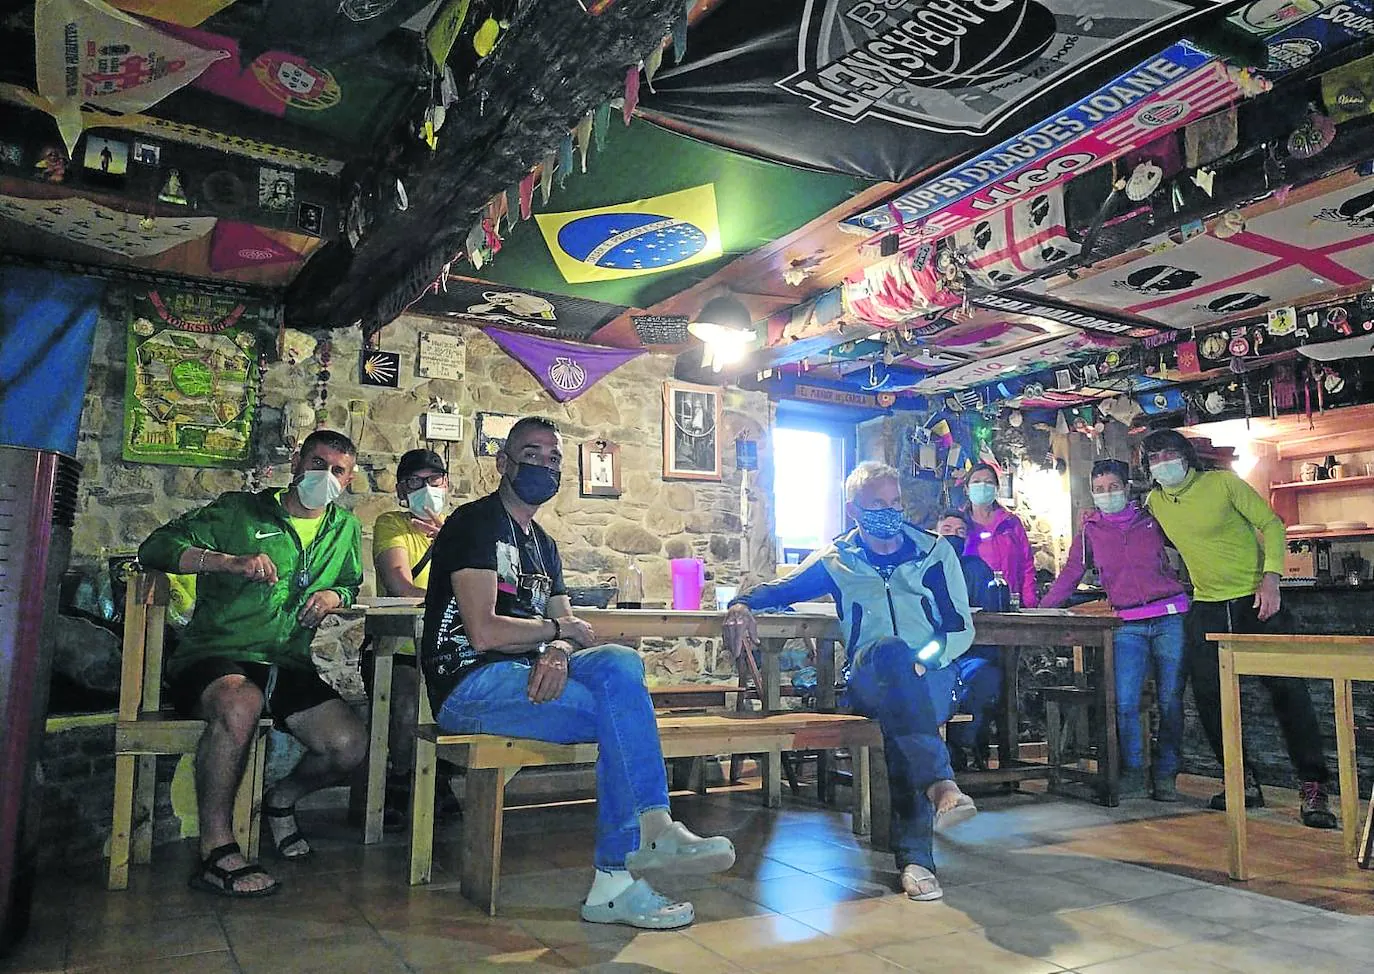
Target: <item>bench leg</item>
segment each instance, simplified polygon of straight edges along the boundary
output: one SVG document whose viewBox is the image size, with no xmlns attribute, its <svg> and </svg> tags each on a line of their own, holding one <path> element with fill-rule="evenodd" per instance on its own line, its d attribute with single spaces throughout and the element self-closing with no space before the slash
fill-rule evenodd
<svg viewBox="0 0 1374 974">
<path fill-rule="evenodd" d="M 255 742 L 251 748 L 235 796 L 232 812 L 232 827 L 235 840 L 241 850 L 249 850 L 252 845 L 252 824 L 254 819 L 256 768 L 258 746 Z"/>
<path fill-rule="evenodd" d="M 851 749 L 852 811 L 852 832 L 857 835 L 871 834 L 872 829 L 872 802 L 870 778 L 871 772 L 871 756 L 869 747 L 857 747 Z"/>
<path fill-rule="evenodd" d="M 380 841 L 383 834 L 385 791 L 389 742 L 393 665 L 392 656 L 379 654 L 374 657 L 373 692 L 369 708 L 370 727 L 364 808 L 363 844 L 372 844 Z"/>
<path fill-rule="evenodd" d="M 1351 680 L 1333 680 L 1335 729 L 1342 828 L 1346 855 L 1353 858 L 1357 855 L 1359 832 L 1359 798 L 1352 691 Z"/>
<path fill-rule="evenodd" d="M 433 854 L 434 813 L 434 796 L 436 784 L 437 748 L 433 741 L 417 738 L 415 745 L 415 769 L 411 795 L 410 826 L 410 885 L 429 883 L 431 879 Z"/>
<path fill-rule="evenodd" d="M 1363 830 L 1359 853 L 1356 860 L 1361 869 L 1369 869 L 1371 865 L 1371 860 L 1374 856 L 1374 790 L 1371 790 L 1369 807 Z"/>
<path fill-rule="evenodd" d="M 494 917 L 498 907 L 501 849 L 506 776 L 501 769 L 470 769 L 466 776 L 462 858 L 460 876 L 460 891 L 465 897 Z"/>
<path fill-rule="evenodd" d="M 857 750 L 854 771 L 855 790 L 857 795 L 861 766 L 858 754 L 866 752 L 870 800 L 870 845 L 876 851 L 891 852 L 891 802 L 885 752 L 883 745 L 879 744 Z"/>
<path fill-rule="evenodd" d="M 118 754 L 115 758 L 114 804 L 110 844 L 110 857 L 107 888 L 111 890 L 127 890 L 133 817 L 135 772 L 137 757 L 131 754 Z"/>
<path fill-rule="evenodd" d="M 245 775 L 251 779 L 250 805 L 247 826 L 247 843 L 244 847 L 246 856 L 251 863 L 259 859 L 262 820 L 261 811 L 262 798 L 265 787 L 265 775 L 268 740 L 268 732 L 259 728 L 249 759 L 249 766 Z"/>
<path fill-rule="evenodd" d="M 1054 701 L 1046 701 L 1047 762 L 1049 767 L 1048 774 L 1048 789 L 1052 792 L 1057 791 L 1060 785 L 1064 728 L 1061 722 L 1059 705 Z"/>
<path fill-rule="evenodd" d="M 133 822 L 131 861 L 138 864 L 151 864 L 153 839 L 153 826 L 155 814 L 156 755 L 137 756 L 134 789 Z"/>
</svg>

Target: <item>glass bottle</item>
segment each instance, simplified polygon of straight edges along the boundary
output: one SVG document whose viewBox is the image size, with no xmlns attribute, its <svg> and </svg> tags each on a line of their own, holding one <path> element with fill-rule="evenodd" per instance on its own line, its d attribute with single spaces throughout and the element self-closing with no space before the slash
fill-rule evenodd
<svg viewBox="0 0 1374 974">
<path fill-rule="evenodd" d="M 626 608 L 638 608 L 642 607 L 644 589 L 642 572 L 634 560 L 630 559 L 624 576 L 619 585 L 619 607 Z"/>
<path fill-rule="evenodd" d="M 988 610 L 996 612 L 1006 612 L 1011 610 L 1010 588 L 1003 573 L 995 570 L 993 580 L 987 584 L 989 589 Z"/>
</svg>

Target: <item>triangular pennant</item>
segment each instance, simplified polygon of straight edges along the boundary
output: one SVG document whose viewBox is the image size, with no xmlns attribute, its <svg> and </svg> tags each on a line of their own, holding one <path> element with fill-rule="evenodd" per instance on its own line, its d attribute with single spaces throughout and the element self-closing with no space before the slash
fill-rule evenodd
<svg viewBox="0 0 1374 974">
<path fill-rule="evenodd" d="M 567 402 L 581 394 L 602 378 L 620 366 L 644 353 L 644 349 L 624 349 L 580 344 L 487 327 L 485 334 L 532 374 L 553 398 L 560 402 Z"/>
<path fill-rule="evenodd" d="M 688 35 L 688 18 L 685 14 L 675 22 L 672 29 L 672 40 L 675 64 L 681 65 L 687 51 Z"/>
<path fill-rule="evenodd" d="M 99 0 L 38 0 L 34 14 L 37 88 L 40 95 L 47 99 L 70 154 L 83 131 L 82 104 L 121 114 L 136 113 L 153 106 L 200 75 L 208 66 L 229 55 L 223 51 L 205 50 L 162 33 Z"/>
<path fill-rule="evenodd" d="M 255 225 L 227 220 L 220 220 L 216 225 L 212 234 L 210 265 L 212 270 L 219 272 L 246 267 L 293 263 L 302 259 L 300 254 L 269 236 Z"/>
<path fill-rule="evenodd" d="M 593 124 L 594 145 L 598 153 L 604 150 L 610 125 L 611 113 L 611 106 L 609 101 L 603 103 L 596 109 Z"/>
<path fill-rule="evenodd" d="M 527 174 L 519 183 L 518 190 L 519 215 L 521 220 L 531 219 L 534 189 L 537 169 Z"/>
<path fill-rule="evenodd" d="M 587 173 L 587 158 L 591 140 L 593 121 L 593 113 L 588 111 L 579 121 L 574 130 L 574 134 L 581 173 Z"/>
<path fill-rule="evenodd" d="M 542 204 L 547 205 L 550 199 L 556 166 L 556 156 L 554 151 L 546 153 L 539 167 L 539 185 Z"/>
<path fill-rule="evenodd" d="M 664 49 L 661 44 L 649 54 L 645 60 L 645 79 L 651 92 L 654 91 L 653 84 L 653 79 L 661 67 L 664 55 Z"/>
<path fill-rule="evenodd" d="M 622 109 L 622 116 L 624 124 L 628 126 L 639 100 L 639 74 L 643 62 L 630 67 L 627 71 L 624 89 L 624 99 Z"/>
<path fill-rule="evenodd" d="M 560 190 L 565 184 L 566 180 L 572 169 L 574 164 L 573 141 L 571 133 L 564 136 L 560 144 L 556 177 Z"/>
</svg>

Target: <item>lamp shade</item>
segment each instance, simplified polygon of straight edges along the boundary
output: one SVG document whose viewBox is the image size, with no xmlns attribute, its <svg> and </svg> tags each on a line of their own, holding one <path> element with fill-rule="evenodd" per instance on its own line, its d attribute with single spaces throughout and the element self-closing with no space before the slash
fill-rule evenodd
<svg viewBox="0 0 1374 974">
<path fill-rule="evenodd" d="M 720 295 L 707 302 L 696 317 L 695 323 L 708 323 L 731 329 L 752 330 L 752 318 L 748 309 L 740 300 L 732 295 Z"/>
</svg>

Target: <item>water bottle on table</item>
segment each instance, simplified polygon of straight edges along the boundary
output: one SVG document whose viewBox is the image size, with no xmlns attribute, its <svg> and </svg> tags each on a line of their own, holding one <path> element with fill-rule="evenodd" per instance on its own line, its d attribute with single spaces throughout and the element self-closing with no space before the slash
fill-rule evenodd
<svg viewBox="0 0 1374 974">
<path fill-rule="evenodd" d="M 990 611 L 999 612 L 1006 612 L 1011 611 L 1011 596 L 1010 587 L 1001 571 L 995 571 L 993 580 L 988 583 L 989 595 L 987 602 L 987 607 Z"/>
</svg>

